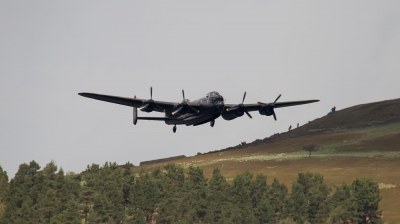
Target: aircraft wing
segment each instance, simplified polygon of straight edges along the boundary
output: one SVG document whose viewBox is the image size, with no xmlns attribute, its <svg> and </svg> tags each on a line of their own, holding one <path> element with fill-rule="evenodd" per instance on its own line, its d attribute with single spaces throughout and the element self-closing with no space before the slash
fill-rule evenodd
<svg viewBox="0 0 400 224">
<path fill-rule="evenodd" d="M 280 102 L 276 102 L 274 108 L 278 108 L 285 107 L 294 106 L 311 103 L 317 102 L 320 100 L 304 100 L 302 101 L 296 101 Z M 251 111 L 256 111 L 260 109 L 263 106 L 267 105 L 267 103 L 263 103 L 257 102 L 259 103 L 251 104 L 244 104 L 245 109 L 250 112 Z M 237 107 L 237 104 L 225 104 L 225 108 Z"/>
<path fill-rule="evenodd" d="M 132 98 L 123 97 L 107 95 L 92 93 L 88 93 L 82 92 L 84 93 L 79 93 L 79 95 L 90 98 L 107 102 L 123 105 L 133 107 L 140 107 L 144 106 L 147 101 L 146 99 Z M 166 109 L 171 109 L 176 105 L 179 103 L 168 102 L 158 101 L 154 101 L 154 103 L 161 107 L 159 108 Z M 162 110 L 158 108 L 154 108 L 154 111 L 163 112 Z"/>
<path fill-rule="evenodd" d="M 246 109 L 246 110 L 250 112 L 251 111 L 256 111 L 260 109 L 262 105 L 257 103 L 253 104 L 244 104 L 244 106 Z M 226 104 L 224 105 L 225 109 L 227 109 L 237 107 L 237 104 Z"/>
<path fill-rule="evenodd" d="M 275 108 L 287 107 L 291 106 L 295 106 L 299 105 L 312 103 L 320 101 L 318 100 L 304 100 L 302 101 L 296 101 L 280 102 L 276 102 L 275 104 Z"/>
</svg>

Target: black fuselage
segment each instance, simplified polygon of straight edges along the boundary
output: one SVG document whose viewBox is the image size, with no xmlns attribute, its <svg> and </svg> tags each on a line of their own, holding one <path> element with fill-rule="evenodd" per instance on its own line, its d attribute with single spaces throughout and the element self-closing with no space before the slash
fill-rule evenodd
<svg viewBox="0 0 400 224">
<path fill-rule="evenodd" d="M 194 126 L 206 123 L 214 120 L 220 116 L 224 106 L 224 98 L 216 92 L 210 92 L 205 97 L 189 102 L 200 106 L 198 111 L 194 111 L 189 109 L 182 109 L 179 113 L 173 114 L 173 111 L 181 105 L 179 104 L 176 105 L 173 110 L 169 110 L 165 111 L 165 116 L 172 119 L 164 121 L 167 124 L 176 125 L 174 124 L 194 125 Z"/>
</svg>

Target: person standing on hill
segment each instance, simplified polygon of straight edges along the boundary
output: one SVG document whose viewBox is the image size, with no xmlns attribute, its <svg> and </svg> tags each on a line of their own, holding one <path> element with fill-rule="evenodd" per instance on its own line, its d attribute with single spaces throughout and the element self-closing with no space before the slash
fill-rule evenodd
<svg viewBox="0 0 400 224">
<path fill-rule="evenodd" d="M 297 123 L 297 128 L 299 128 L 299 123 Z"/>
<path fill-rule="evenodd" d="M 290 132 L 292 127 L 291 124 L 288 129 L 288 132 Z"/>
</svg>

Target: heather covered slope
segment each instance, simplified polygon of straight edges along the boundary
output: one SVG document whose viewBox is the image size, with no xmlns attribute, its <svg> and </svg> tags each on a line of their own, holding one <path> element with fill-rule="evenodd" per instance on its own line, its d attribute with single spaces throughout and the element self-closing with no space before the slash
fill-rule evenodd
<svg viewBox="0 0 400 224">
<path fill-rule="evenodd" d="M 211 177 L 213 167 L 219 167 L 222 174 L 228 178 L 233 178 L 236 174 L 247 170 L 256 173 L 262 173 L 267 175 L 269 180 L 276 178 L 289 186 L 296 178 L 298 173 L 308 171 L 321 173 L 332 188 L 335 184 L 350 183 L 354 178 L 365 177 L 371 177 L 380 183 L 382 199 L 380 205 L 383 210 L 384 220 L 390 223 L 400 223 L 400 215 L 398 211 L 400 207 L 400 150 L 400 99 L 396 99 L 350 107 L 314 120 L 307 124 L 289 133 L 282 133 L 242 146 L 231 147 L 223 150 L 169 162 L 185 166 L 193 165 L 203 167 L 206 176 Z M 316 143 L 321 149 L 309 158 L 308 153 L 302 150 L 302 146 L 309 143 Z M 148 165 L 146 169 L 150 170 L 165 163 Z"/>
<path fill-rule="evenodd" d="M 388 100 L 384 101 L 365 104 L 354 106 L 347 108 L 317 119 L 303 126 L 302 130 L 296 133 L 294 136 L 298 136 L 307 135 L 307 133 L 317 133 L 321 131 L 326 132 L 332 131 L 333 132 L 342 131 L 352 129 L 362 128 L 379 125 L 392 123 L 400 121 L 400 99 L 396 99 L 392 100 Z"/>
<path fill-rule="evenodd" d="M 267 142 L 272 142 L 286 140 L 290 138 L 294 138 L 322 134 L 339 133 L 353 131 L 353 130 L 393 123 L 400 122 L 400 99 L 396 99 L 390 100 L 358 105 L 343 109 L 314 120 L 304 125 L 297 129 L 295 128 L 292 132 L 276 134 L 267 138 L 250 143 L 250 145 L 254 145 L 263 144 Z M 238 148 L 242 148 L 240 145 L 235 147 L 230 147 L 225 150 L 228 150 Z"/>
</svg>

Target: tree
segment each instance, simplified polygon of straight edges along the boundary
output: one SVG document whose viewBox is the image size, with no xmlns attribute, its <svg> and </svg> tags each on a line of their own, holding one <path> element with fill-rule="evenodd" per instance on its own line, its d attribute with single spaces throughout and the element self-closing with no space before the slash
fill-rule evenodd
<svg viewBox="0 0 400 224">
<path fill-rule="evenodd" d="M 288 202 L 289 202 L 288 206 L 290 209 L 290 214 L 292 218 L 296 221 L 307 221 L 313 223 L 320 223 L 325 222 L 329 212 L 329 208 L 326 201 L 331 190 L 324 182 L 324 179 L 321 174 L 317 173 L 314 174 L 309 172 L 304 173 L 299 173 L 297 180 L 293 183 L 292 192 L 290 195 Z"/>
<path fill-rule="evenodd" d="M 272 211 L 274 214 L 274 219 L 279 220 L 285 218 L 287 209 L 285 206 L 285 200 L 287 196 L 288 192 L 288 188 L 285 184 L 281 183 L 275 178 L 272 183 L 270 188 L 268 192 L 268 196 L 269 204 L 271 205 Z"/>
<path fill-rule="evenodd" d="M 114 209 L 112 203 L 108 198 L 101 194 L 97 194 L 95 197 L 94 201 L 93 210 L 94 211 L 93 216 L 89 211 L 89 215 L 87 219 L 89 223 L 94 223 L 89 220 L 89 216 L 92 216 L 92 219 L 96 219 L 98 221 L 94 222 L 95 223 L 99 222 L 102 223 L 106 223 L 110 221 L 110 219 L 113 219 L 114 215 L 113 211 Z"/>
<path fill-rule="evenodd" d="M 248 171 L 238 174 L 234 179 L 232 185 L 228 188 L 227 203 L 224 207 L 223 214 L 224 218 L 229 222 L 234 223 L 252 223 L 256 221 L 256 219 L 254 216 L 254 211 L 252 197 L 252 192 L 254 184 L 253 178 L 253 174 Z"/>
<path fill-rule="evenodd" d="M 207 205 L 207 200 L 206 202 L 207 194 L 207 180 L 204 176 L 203 171 L 200 167 L 194 167 L 190 166 L 187 173 L 187 177 L 182 190 L 183 198 L 178 209 L 181 211 L 181 215 L 184 220 L 192 223 L 195 222 L 203 222 L 206 215 Z"/>
<path fill-rule="evenodd" d="M 332 208 L 332 209 L 329 213 L 329 218 L 332 223 L 355 223 L 353 218 L 356 211 L 356 207 L 354 195 L 353 197 L 352 192 L 350 185 L 343 184 L 339 186 L 335 186 L 336 190 L 334 194 L 328 199 Z"/>
<path fill-rule="evenodd" d="M 139 179 L 138 179 L 134 185 L 132 191 L 132 204 L 133 208 L 132 212 L 135 211 L 140 210 L 142 214 L 146 217 L 146 221 L 149 221 L 156 207 L 156 204 L 159 202 L 160 198 L 159 192 L 157 187 L 154 181 L 149 177 L 143 180 Z"/>
<path fill-rule="evenodd" d="M 327 198 L 331 191 L 331 188 L 330 188 L 323 182 L 323 178 L 321 174 L 317 173 L 316 172 L 313 176 L 312 182 L 312 186 L 309 190 L 309 192 L 307 192 L 306 197 L 309 203 L 308 212 L 308 221 L 311 223 L 316 223 L 319 221 L 323 221 L 320 219 L 324 219 L 323 216 L 327 217 L 329 211 L 326 206 L 325 202 Z M 318 212 L 319 214 L 318 220 L 317 221 L 317 216 Z"/>
<path fill-rule="evenodd" d="M 56 196 L 56 192 L 54 189 L 50 189 L 45 192 L 43 200 L 42 199 L 38 204 L 37 212 L 40 223 L 49 223 L 51 219 L 54 215 L 57 215 L 57 209 L 60 204 L 59 200 Z"/>
<path fill-rule="evenodd" d="M 173 164 L 169 164 L 163 167 L 166 170 L 163 191 L 161 194 L 162 198 L 160 202 L 158 208 L 158 214 L 156 217 L 157 222 L 162 223 L 175 223 L 179 221 L 180 213 L 176 208 L 178 207 L 183 196 L 181 193 L 185 179 L 184 171 L 182 167 L 179 167 Z"/>
<path fill-rule="evenodd" d="M 293 220 L 300 223 L 304 223 L 308 218 L 308 203 L 306 199 L 306 195 L 304 193 L 304 189 L 302 185 L 297 182 L 294 182 L 292 186 L 292 191 L 289 196 L 286 200 L 286 204 L 288 213 L 287 216 L 293 218 Z"/>
<path fill-rule="evenodd" d="M 226 179 L 222 175 L 220 172 L 219 168 L 214 168 L 212 177 L 211 178 L 209 182 L 208 189 L 207 201 L 208 203 L 207 213 L 205 218 L 205 222 L 208 223 L 217 223 L 221 220 L 222 216 L 222 211 L 227 199 L 227 190 L 228 184 L 226 183 Z"/>
<path fill-rule="evenodd" d="M 5 200 L 5 196 L 7 195 L 8 188 L 9 190 L 8 176 L 6 171 L 3 171 L 3 169 L 0 164 L 0 216 L 1 218 L 3 214 L 5 209 L 5 203 L 4 205 Z"/>
<path fill-rule="evenodd" d="M 66 209 L 61 212 L 61 213 L 57 215 L 52 217 L 50 223 L 53 224 L 59 223 L 62 224 L 81 224 L 82 222 L 81 217 L 80 219 L 79 207 L 78 203 L 71 199 L 66 204 Z"/>
<path fill-rule="evenodd" d="M 9 182 L 7 172 L 3 170 L 2 166 L 0 164 L 0 204 L 2 201 L 2 199 L 4 199 L 7 193 L 9 185 L 8 180 Z"/>
<path fill-rule="evenodd" d="M 356 178 L 351 185 L 353 194 L 356 200 L 356 212 L 355 217 L 357 222 L 364 224 L 369 223 L 373 224 L 378 223 L 383 223 L 381 219 L 382 212 L 379 208 L 378 203 L 382 198 L 379 194 L 379 188 L 378 183 L 370 178 Z"/>
<path fill-rule="evenodd" d="M 90 207 L 88 214 L 87 219 L 86 217 L 85 224 L 86 222 L 90 224 L 102 223 L 101 220 L 101 219 L 98 213 L 96 212 L 91 208 Z"/>
<path fill-rule="evenodd" d="M 35 161 L 31 161 L 29 165 L 25 163 L 20 165 L 18 171 L 13 179 L 11 179 L 4 201 L 6 205 L 3 215 L 1 218 L 0 223 L 26 223 L 30 220 L 32 220 L 32 216 L 28 216 L 33 213 L 33 208 L 34 203 L 37 198 L 37 188 L 35 188 L 34 184 L 39 177 L 39 172 L 40 166 Z M 20 212 L 22 211 L 27 211 L 24 213 Z"/>
<path fill-rule="evenodd" d="M 314 152 L 318 151 L 319 149 L 315 144 L 311 143 L 310 144 L 304 145 L 302 148 L 303 150 L 309 152 L 309 157 L 311 157 L 311 153 Z"/>
<path fill-rule="evenodd" d="M 131 170 L 131 168 L 133 165 L 128 162 L 127 162 L 124 167 L 123 178 L 123 186 L 122 188 L 124 201 L 125 207 L 129 206 L 130 202 L 131 204 L 130 197 L 132 192 L 131 191 L 132 187 L 131 187 L 134 183 L 134 176 Z"/>
<path fill-rule="evenodd" d="M 265 201 L 267 192 L 268 191 L 267 178 L 265 175 L 261 174 L 257 174 L 255 180 L 252 181 L 250 189 L 251 189 L 250 195 L 251 195 L 252 202 L 252 206 L 253 208 L 257 208 L 264 199 Z"/>
<path fill-rule="evenodd" d="M 145 216 L 143 212 L 139 209 L 134 212 L 133 217 L 129 222 L 129 223 L 134 224 L 147 224 L 147 222 L 145 220 L 144 216 Z"/>
</svg>

